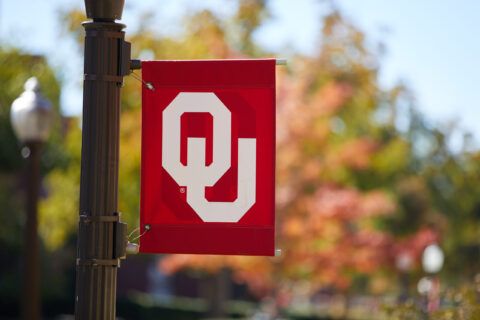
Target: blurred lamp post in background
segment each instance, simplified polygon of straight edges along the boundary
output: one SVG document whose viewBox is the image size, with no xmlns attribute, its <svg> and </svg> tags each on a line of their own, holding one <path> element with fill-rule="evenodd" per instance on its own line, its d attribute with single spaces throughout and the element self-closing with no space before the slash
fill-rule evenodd
<svg viewBox="0 0 480 320">
<path fill-rule="evenodd" d="M 22 156 L 29 159 L 27 178 L 27 195 L 26 240 L 24 246 L 23 280 L 21 312 L 23 319 L 40 319 L 39 280 L 39 244 L 37 226 L 37 210 L 40 185 L 40 151 L 42 143 L 46 141 L 49 135 L 52 119 L 50 103 L 44 98 L 40 92 L 38 80 L 34 77 L 27 80 L 24 87 L 25 91 L 13 102 L 11 110 L 11 120 L 14 131 L 17 137 L 24 145 L 22 149 Z"/>
<path fill-rule="evenodd" d="M 411 270 L 414 262 L 412 254 L 408 252 L 402 252 L 397 255 L 395 261 L 395 265 L 400 274 L 399 281 L 400 293 L 398 299 L 400 303 L 407 301 L 409 294 L 409 273 Z"/>
<path fill-rule="evenodd" d="M 423 269 L 426 273 L 431 274 L 431 278 L 422 278 L 419 283 L 418 287 L 420 291 L 424 291 L 427 296 L 428 301 L 427 304 L 427 309 L 428 313 L 432 313 L 438 311 L 440 306 L 440 301 L 439 297 L 440 293 L 440 282 L 438 278 L 434 275 L 439 272 L 443 266 L 444 260 L 444 254 L 440 247 L 436 244 L 431 244 L 425 248 L 422 257 L 422 265 Z"/>
</svg>

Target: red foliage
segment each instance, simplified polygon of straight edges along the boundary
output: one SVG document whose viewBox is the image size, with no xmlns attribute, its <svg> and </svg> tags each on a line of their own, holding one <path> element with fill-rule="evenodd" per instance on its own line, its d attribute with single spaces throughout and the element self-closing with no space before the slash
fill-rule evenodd
<svg viewBox="0 0 480 320">
<path fill-rule="evenodd" d="M 187 267 L 213 272 L 225 266 L 234 270 L 234 279 L 239 282 L 247 282 L 251 290 L 259 296 L 263 296 L 286 287 L 293 281 L 307 280 L 312 291 L 328 286 L 344 289 L 348 288 L 354 275 L 359 273 L 370 274 L 384 267 L 392 267 L 396 255 L 406 251 L 417 259 L 424 247 L 436 239 L 434 233 L 425 229 L 411 237 L 397 242 L 389 232 L 376 230 L 374 221 L 379 217 L 393 215 L 397 208 L 394 198 L 382 190 L 361 191 L 350 185 L 332 181 L 328 176 L 333 171 L 363 170 L 371 166 L 371 158 L 382 148 L 381 144 L 370 138 L 359 137 L 332 143 L 329 121 L 348 101 L 354 93 L 353 86 L 345 82 L 329 81 L 312 95 L 307 94 L 310 85 L 308 77 L 301 77 L 307 69 L 296 70 L 297 81 L 282 71 L 278 73 L 277 134 L 277 190 L 276 195 L 277 217 L 277 246 L 282 249 L 282 256 L 274 258 L 251 257 L 175 255 L 166 257 L 159 266 L 166 272 L 172 272 Z"/>
</svg>

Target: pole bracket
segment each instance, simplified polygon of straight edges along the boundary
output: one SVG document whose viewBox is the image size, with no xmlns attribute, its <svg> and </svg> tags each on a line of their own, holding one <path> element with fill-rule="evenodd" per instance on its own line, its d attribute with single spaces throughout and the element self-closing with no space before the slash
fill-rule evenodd
<svg viewBox="0 0 480 320">
<path fill-rule="evenodd" d="M 94 258 L 84 259 L 78 259 L 76 264 L 83 265 L 87 264 L 94 265 L 119 265 L 119 263 L 112 263 L 115 261 L 126 258 L 127 236 L 127 224 L 122 222 L 121 221 L 121 212 L 116 212 L 112 215 L 108 215 L 101 216 L 95 215 L 91 215 L 85 212 L 79 216 L 79 221 L 80 225 L 87 227 L 94 225 L 106 223 L 113 223 L 113 250 L 112 259 L 98 259 Z M 90 261 L 96 261 L 94 263 Z"/>
<path fill-rule="evenodd" d="M 119 72 L 118 72 L 121 77 L 126 76 L 130 74 L 131 64 L 131 43 L 124 40 L 122 40 L 121 45 L 121 47 L 119 59 Z"/>
<path fill-rule="evenodd" d="M 141 65 L 142 61 L 138 59 L 134 59 L 130 60 L 130 70 L 137 70 L 141 69 Z"/>
</svg>

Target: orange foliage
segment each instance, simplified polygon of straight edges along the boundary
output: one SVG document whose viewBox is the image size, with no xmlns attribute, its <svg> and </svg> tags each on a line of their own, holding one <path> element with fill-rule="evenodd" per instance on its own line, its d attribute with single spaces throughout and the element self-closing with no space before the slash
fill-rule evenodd
<svg viewBox="0 0 480 320">
<path fill-rule="evenodd" d="M 171 255 L 162 260 L 159 267 L 166 272 L 171 273 L 183 268 L 201 269 L 207 272 L 215 272 L 224 266 L 232 269 L 235 281 L 248 283 L 251 290 L 261 297 L 274 291 L 283 292 L 292 282 L 307 280 L 312 292 L 328 285 L 344 290 L 349 287 L 353 276 L 359 273 L 368 274 L 386 266 L 392 266 L 395 255 L 406 250 L 412 250 L 415 257 L 430 242 L 434 240 L 433 234 L 423 231 L 409 239 L 397 244 L 390 233 L 376 230 L 371 221 L 380 217 L 393 215 L 397 209 L 395 198 L 384 190 L 372 189 L 366 191 L 357 189 L 354 183 L 348 183 L 349 172 L 371 169 L 371 160 L 383 147 L 381 142 L 366 134 L 341 135 L 330 128 L 331 120 L 347 109 L 354 110 L 356 116 L 368 119 L 366 115 L 376 97 L 375 70 L 364 67 L 360 58 L 358 62 L 351 62 L 351 69 L 345 73 L 341 69 L 334 66 L 328 56 L 333 51 L 323 50 L 318 58 L 300 58 L 287 68 L 277 68 L 277 124 L 276 242 L 283 255 L 274 258 L 258 257 L 183 255 Z M 346 45 L 349 39 L 331 39 L 332 35 L 327 32 L 329 39 L 326 44 L 338 43 Z M 359 46 L 360 34 L 355 30 L 353 42 L 349 46 Z M 343 179 L 332 179 L 336 174 L 343 175 Z"/>
<path fill-rule="evenodd" d="M 375 216 L 392 214 L 395 209 L 395 203 L 382 191 L 376 189 L 364 194 L 352 187 L 345 187 L 322 180 L 320 174 L 325 168 L 322 158 L 322 150 L 328 147 L 330 132 L 327 125 L 315 129 L 317 119 L 334 115 L 342 106 L 352 93 L 352 86 L 345 84 L 330 82 L 319 90 L 309 104 L 304 102 L 305 93 L 297 91 L 303 87 L 294 81 L 284 71 L 279 70 L 278 79 L 278 103 L 277 124 L 279 138 L 277 144 L 277 246 L 282 249 L 282 256 L 274 258 L 221 256 L 171 255 L 162 260 L 160 267 L 166 272 L 170 273 L 186 267 L 214 272 L 225 266 L 233 270 L 236 281 L 248 283 L 251 290 L 260 296 L 266 294 L 272 289 L 281 287 L 284 280 L 307 279 L 312 282 L 314 288 L 330 285 L 343 289 L 348 287 L 351 280 L 348 274 L 352 272 L 372 273 L 389 260 L 388 251 L 391 237 L 378 231 L 366 229 L 358 224 L 363 220 Z M 337 165 L 361 168 L 368 166 L 369 158 L 378 148 L 377 144 L 367 139 L 355 139 L 342 144 L 342 151 L 337 158 Z M 311 139 L 312 135 L 317 134 L 313 142 L 316 149 L 314 157 L 305 153 L 299 148 L 302 141 Z M 308 183 L 312 185 L 314 192 L 306 192 L 305 187 Z"/>
<path fill-rule="evenodd" d="M 370 163 L 370 159 L 373 154 L 378 150 L 378 144 L 370 139 L 366 138 L 359 138 L 347 142 L 342 146 L 338 152 L 338 162 L 353 169 L 364 169 L 368 167 Z"/>
</svg>

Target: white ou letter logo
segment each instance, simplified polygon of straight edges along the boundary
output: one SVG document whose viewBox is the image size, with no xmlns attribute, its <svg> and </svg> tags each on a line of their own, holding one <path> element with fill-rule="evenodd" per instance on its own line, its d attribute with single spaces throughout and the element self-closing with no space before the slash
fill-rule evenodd
<svg viewBox="0 0 480 320">
<path fill-rule="evenodd" d="M 211 187 L 224 175 L 231 165 L 231 113 L 213 92 L 181 92 L 167 107 L 163 112 L 162 153 L 162 166 L 180 186 L 187 186 L 187 202 L 204 222 L 238 222 L 255 202 L 256 186 L 256 139 L 250 138 L 239 138 L 238 145 L 238 186 L 237 199 L 232 202 L 210 202 L 205 197 L 205 187 Z M 205 166 L 206 148 L 206 138 L 188 138 L 187 167 L 180 162 L 181 130 L 181 115 L 188 112 L 197 113 L 210 113 L 213 119 L 213 153 L 212 162 L 209 166 Z"/>
</svg>

